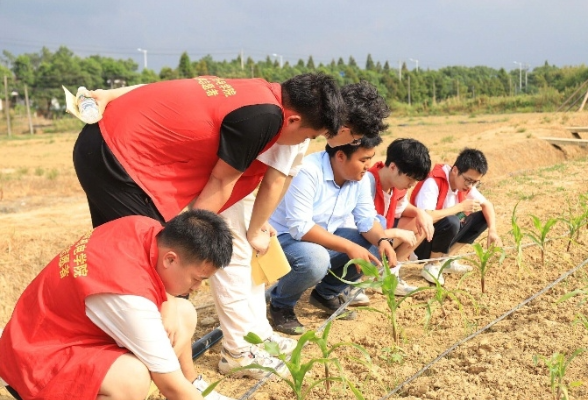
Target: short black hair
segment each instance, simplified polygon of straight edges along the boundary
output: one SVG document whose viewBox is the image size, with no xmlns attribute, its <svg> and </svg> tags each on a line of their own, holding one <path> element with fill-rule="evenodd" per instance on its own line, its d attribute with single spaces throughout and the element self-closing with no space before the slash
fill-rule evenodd
<svg viewBox="0 0 588 400">
<path fill-rule="evenodd" d="M 346 156 L 348 158 L 360 148 L 372 149 L 376 147 L 381 144 L 383 140 L 380 136 L 371 137 L 363 136 L 359 145 L 348 144 L 340 146 L 332 147 L 327 144 L 325 150 L 331 159 L 333 158 L 338 151 L 342 151 Z"/>
<path fill-rule="evenodd" d="M 166 223 L 163 229 L 157 236 L 158 244 L 166 246 L 175 250 L 189 263 L 206 261 L 212 263 L 215 268 L 222 268 L 229 264 L 232 256 L 233 246 L 233 237 L 230 229 L 224 219 L 218 215 L 207 210 L 197 209 L 181 213 Z"/>
<path fill-rule="evenodd" d="M 455 167 L 457 167 L 459 173 L 463 173 L 468 171 L 468 170 L 472 169 L 483 175 L 487 174 L 488 168 L 487 161 L 485 155 L 479 150 L 471 148 L 464 148 L 459 154 L 454 164 Z"/>
<path fill-rule="evenodd" d="M 378 93 L 377 88 L 366 81 L 362 81 L 358 83 L 349 84 L 342 87 L 341 92 L 347 108 L 347 115 L 344 124 L 348 126 L 354 134 L 370 137 L 378 136 L 382 132 L 389 126 L 382 121 L 390 115 L 390 110 L 384 98 Z"/>
<path fill-rule="evenodd" d="M 323 73 L 307 73 L 295 76 L 282 83 L 282 102 L 284 107 L 291 109 L 300 114 L 302 118 L 301 124 L 316 130 L 324 129 L 328 130 L 327 136 L 330 138 L 336 135 L 345 118 L 345 104 L 339 88 L 334 78 Z"/>
<path fill-rule="evenodd" d="M 430 172 L 431 166 L 431 161 L 429 152 L 426 146 L 417 140 L 409 138 L 400 138 L 395 140 L 387 147 L 387 155 L 385 165 L 388 166 L 393 162 L 400 172 L 418 181 L 424 180 Z"/>
</svg>

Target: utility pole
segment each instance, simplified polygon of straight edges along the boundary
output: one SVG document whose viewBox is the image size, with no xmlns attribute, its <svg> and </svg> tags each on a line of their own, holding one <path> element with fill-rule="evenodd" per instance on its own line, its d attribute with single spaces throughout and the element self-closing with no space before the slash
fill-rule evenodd
<svg viewBox="0 0 588 400">
<path fill-rule="evenodd" d="M 142 52 L 144 57 L 144 66 L 143 68 L 144 70 L 147 69 L 147 50 L 139 48 L 137 50 L 140 52 Z"/>
<path fill-rule="evenodd" d="M 528 92 L 528 76 L 529 64 L 525 64 L 525 92 Z"/>
<path fill-rule="evenodd" d="M 8 137 L 11 137 L 10 113 L 10 106 L 8 94 L 7 77 L 8 76 L 4 75 L 4 79 L 5 97 L 5 105 L 7 124 L 7 129 Z"/>
<path fill-rule="evenodd" d="M 28 89 L 26 83 L 24 86 L 25 100 L 29 125 L 29 130 L 31 135 L 35 134 L 34 133 L 33 127 L 30 110 L 30 106 L 28 94 Z"/>
<path fill-rule="evenodd" d="M 410 79 L 410 75 L 408 75 L 408 104 L 411 105 L 411 96 Z"/>
<path fill-rule="evenodd" d="M 521 62 L 514 61 L 514 63 L 519 65 L 519 92 L 522 92 L 522 67 L 523 63 Z"/>
</svg>

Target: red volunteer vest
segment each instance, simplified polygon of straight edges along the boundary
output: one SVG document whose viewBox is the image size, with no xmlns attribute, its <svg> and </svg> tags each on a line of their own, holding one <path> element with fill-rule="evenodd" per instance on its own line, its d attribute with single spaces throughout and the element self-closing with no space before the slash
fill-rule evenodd
<svg viewBox="0 0 588 400">
<path fill-rule="evenodd" d="M 369 170 L 374 177 L 376 186 L 374 202 L 375 207 L 378 214 L 383 215 L 386 219 L 386 229 L 394 228 L 395 214 L 395 210 L 399 200 L 403 198 L 406 194 L 406 190 L 400 190 L 392 187 L 392 194 L 386 215 L 384 215 L 385 205 L 385 199 L 378 171 L 386 166 L 381 161 L 374 164 Z"/>
<path fill-rule="evenodd" d="M 15 310 L 0 339 L 0 375 L 25 399 L 53 400 L 64 399 L 94 400 L 106 373 L 114 361 L 129 350 L 117 346 L 113 339 L 92 323 L 85 313 L 85 298 L 93 294 L 106 293 L 132 294 L 144 297 L 154 302 L 159 308 L 166 297 L 165 288 L 155 269 L 158 254 L 155 236 L 162 228 L 158 222 L 143 216 L 132 216 L 115 220 L 99 227 L 56 256 L 27 287 L 16 304 Z"/>
<path fill-rule="evenodd" d="M 433 178 L 435 181 L 439 189 L 439 195 L 437 200 L 436 209 L 437 210 L 443 209 L 443 205 L 447 196 L 449 189 L 449 184 L 446 173 L 443 169 L 444 164 L 436 164 L 430 173 L 429 172 L 428 178 Z M 410 200 L 411 204 L 416 205 L 416 198 L 421 188 L 425 181 L 424 180 L 417 183 L 412 192 Z M 467 194 L 466 192 L 458 191 L 457 195 L 459 204 L 465 199 Z"/>
<path fill-rule="evenodd" d="M 226 115 L 243 106 L 261 104 L 272 104 L 281 108 L 281 85 L 260 79 L 222 79 L 212 76 L 160 82 L 137 88 L 109 103 L 108 110 L 99 124 L 104 140 L 117 159 L 135 182 L 150 196 L 159 211 L 166 220 L 173 218 L 200 193 L 210 176 L 212 169 L 218 160 L 217 152 L 219 145 L 221 124 Z M 259 169 L 254 168 L 245 172 L 243 181 L 237 184 L 236 191 L 231 198 L 231 205 L 253 191 L 263 176 Z M 279 133 L 263 150 L 267 150 L 278 139 Z"/>
</svg>

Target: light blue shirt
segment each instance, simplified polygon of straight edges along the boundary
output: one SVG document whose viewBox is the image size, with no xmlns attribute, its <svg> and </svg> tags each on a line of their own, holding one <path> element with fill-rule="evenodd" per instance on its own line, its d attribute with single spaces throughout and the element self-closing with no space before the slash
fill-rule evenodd
<svg viewBox="0 0 588 400">
<path fill-rule="evenodd" d="M 358 230 L 362 233 L 371 230 L 377 215 L 371 194 L 369 178 L 365 176 L 359 181 L 346 181 L 342 186 L 338 186 L 335 182 L 329 156 L 325 151 L 311 154 L 305 157 L 301 171 L 293 179 L 287 192 L 270 219 L 271 225 L 277 230 L 278 234 L 289 233 L 294 239 L 299 240 L 316 224 L 332 233 L 344 224 L 349 215 L 353 215 L 353 219 Z"/>
</svg>

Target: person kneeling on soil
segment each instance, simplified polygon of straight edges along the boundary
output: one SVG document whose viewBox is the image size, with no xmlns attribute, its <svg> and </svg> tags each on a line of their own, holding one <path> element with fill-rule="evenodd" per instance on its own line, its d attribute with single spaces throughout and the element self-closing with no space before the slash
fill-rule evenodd
<svg viewBox="0 0 588 400">
<path fill-rule="evenodd" d="M 411 203 L 417 207 L 428 211 L 433 218 L 435 231 L 432 240 L 422 242 L 415 251 L 419 259 L 438 258 L 456 254 L 466 243 L 471 244 L 483 232 L 488 228 L 487 246 L 495 245 L 502 246 L 501 241 L 497 233 L 494 206 L 477 189 L 481 179 L 488 169 L 487 160 L 483 153 L 476 149 L 465 148 L 458 156 L 453 166 L 442 164 L 435 165 L 428 178 L 416 185 L 411 195 Z M 428 281 L 434 284 L 436 278 L 442 286 L 444 279 L 442 272 L 463 274 L 471 270 L 470 266 L 454 261 L 441 272 L 442 265 L 438 262 L 429 262 L 422 268 L 421 275 Z"/>
<path fill-rule="evenodd" d="M 0 375 L 23 399 L 146 399 L 151 379 L 167 399 L 202 399 L 201 393 L 208 385 L 196 374 L 192 360 L 191 338 L 196 326 L 196 311 L 189 301 L 171 296 L 186 295 L 200 286 L 201 282 L 229 263 L 232 252 L 232 236 L 225 220 L 209 211 L 195 210 L 178 215 L 163 226 L 155 220 L 142 216 L 124 217 L 100 226 L 57 255 L 28 286 L 18 301 L 12 316 L 0 338 Z M 174 303 L 179 328 L 169 338 L 162 321 L 161 309 L 164 302 Z M 206 399 L 231 400 L 213 391 Z"/>
</svg>

